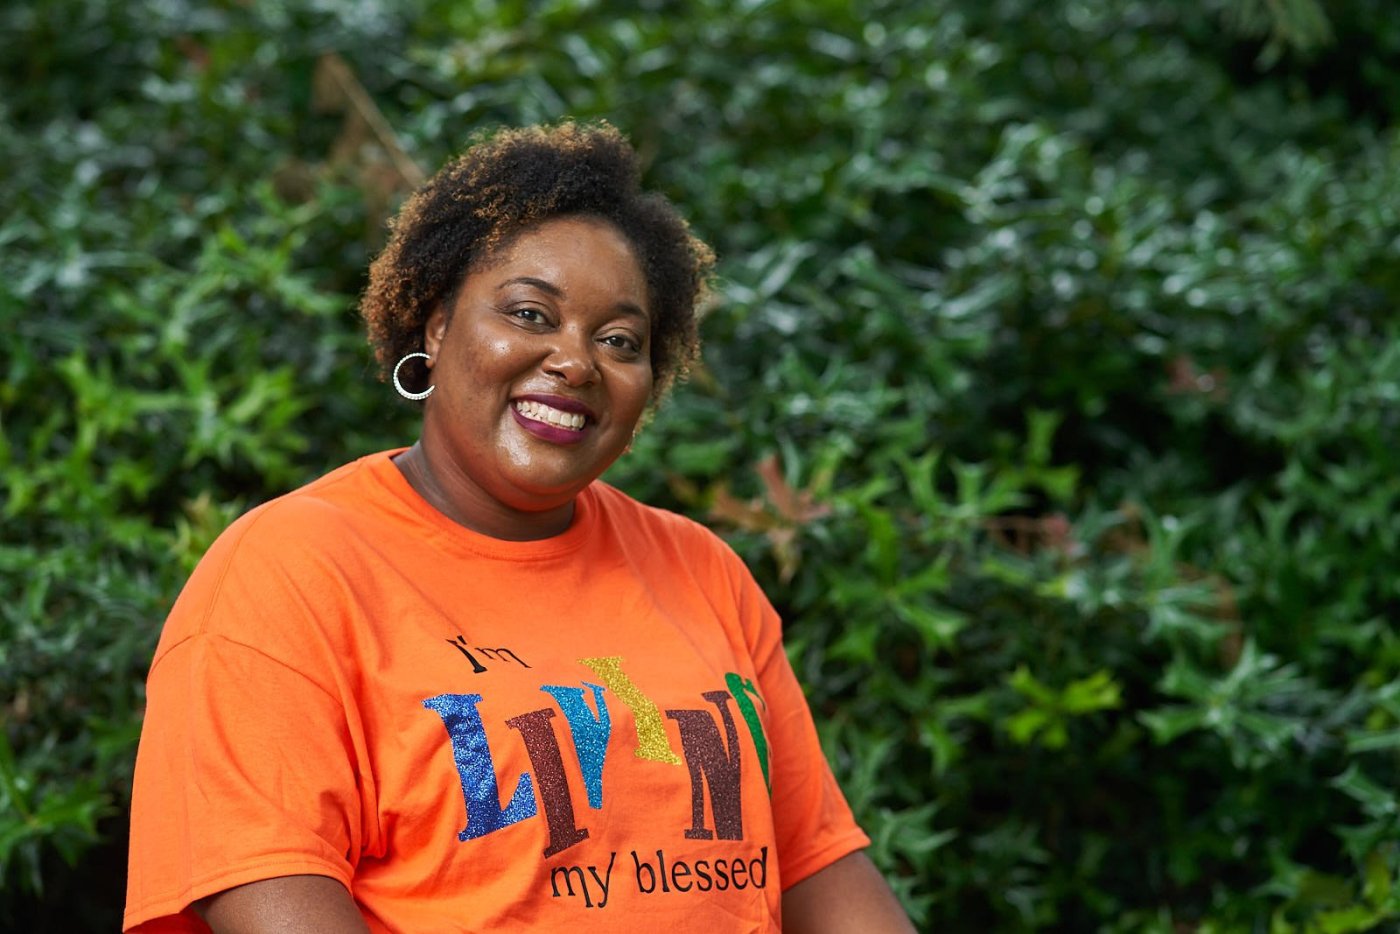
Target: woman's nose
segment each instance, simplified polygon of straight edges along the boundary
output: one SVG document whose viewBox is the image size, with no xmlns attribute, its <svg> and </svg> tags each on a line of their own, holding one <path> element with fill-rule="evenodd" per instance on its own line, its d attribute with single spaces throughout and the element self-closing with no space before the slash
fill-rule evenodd
<svg viewBox="0 0 1400 934">
<path fill-rule="evenodd" d="M 544 371 L 564 381 L 567 385 L 576 386 L 586 385 L 596 379 L 598 371 L 593 353 L 594 349 L 592 341 L 583 336 L 576 336 L 561 332 L 558 340 L 544 363 Z"/>
</svg>

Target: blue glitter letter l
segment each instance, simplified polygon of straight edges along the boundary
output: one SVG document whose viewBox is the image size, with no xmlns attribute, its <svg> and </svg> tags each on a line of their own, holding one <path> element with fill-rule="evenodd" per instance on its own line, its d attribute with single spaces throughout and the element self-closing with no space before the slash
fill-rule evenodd
<svg viewBox="0 0 1400 934">
<path fill-rule="evenodd" d="M 479 694 L 443 694 L 423 701 L 423 706 L 439 714 L 449 735 L 464 797 L 467 815 L 466 827 L 458 835 L 460 841 L 478 838 L 533 816 L 538 812 L 530 772 L 522 772 L 509 804 L 502 810 L 494 765 L 477 704 L 483 699 Z"/>
<path fill-rule="evenodd" d="M 585 681 L 585 685 L 591 689 L 598 713 L 596 719 L 583 699 L 583 689 L 567 686 L 544 685 L 540 688 L 555 699 L 568 721 L 587 795 L 590 808 L 598 809 L 602 808 L 603 792 L 602 775 L 610 734 L 610 716 L 603 696 L 605 688 Z"/>
</svg>

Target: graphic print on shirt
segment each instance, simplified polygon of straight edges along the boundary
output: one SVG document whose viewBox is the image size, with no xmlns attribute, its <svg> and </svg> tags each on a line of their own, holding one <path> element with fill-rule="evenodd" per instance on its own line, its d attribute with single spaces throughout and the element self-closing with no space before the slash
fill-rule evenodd
<svg viewBox="0 0 1400 934">
<path fill-rule="evenodd" d="M 610 696 L 630 711 L 636 737 L 618 737 L 619 742 L 635 739 L 633 767 L 682 766 L 690 788 L 690 813 L 675 815 L 675 838 L 694 841 L 744 841 L 741 720 L 770 795 L 769 747 L 758 708 L 765 705 L 753 682 L 734 672 L 726 673 L 724 687 L 699 693 L 706 705 L 663 710 L 629 678 L 620 655 L 577 659 L 601 684 L 581 679 L 581 685 L 543 684 L 539 689 L 555 703 L 506 718 L 503 723 L 523 744 L 531 769 L 498 781 L 491 745 L 479 708 L 484 696 L 479 693 L 447 693 L 424 699 L 421 705 L 439 716 L 450 743 L 465 806 L 466 826 L 457 834 L 460 842 L 476 840 L 518 823 L 543 816 L 549 837 L 541 856 L 550 860 L 589 838 L 587 811 L 601 810 L 605 801 L 604 769 L 613 736 Z M 726 851 L 708 859 L 679 860 L 667 855 L 663 847 L 622 855 L 640 894 L 758 888 L 766 886 L 768 846 L 749 858 Z M 611 851 L 605 866 L 555 866 L 548 877 L 552 897 L 579 896 L 586 907 L 605 908 L 619 854 Z M 586 801 L 574 801 L 554 720 L 561 713 L 567 726 L 572 755 L 582 776 Z M 676 723 L 681 750 L 673 750 L 665 721 Z M 501 781 L 509 787 L 509 797 L 503 803 Z M 466 655 L 464 644 L 447 640 Z"/>
<path fill-rule="evenodd" d="M 525 668 L 532 667 L 519 658 L 512 650 L 504 647 L 490 648 L 479 646 L 475 647 L 475 654 L 464 636 L 459 634 L 456 638 L 445 640 L 455 649 L 462 654 L 471 665 L 474 673 L 479 674 L 487 672 L 488 668 L 478 660 L 478 656 L 491 659 L 502 660 L 504 655 L 509 655 L 514 662 Z"/>
</svg>

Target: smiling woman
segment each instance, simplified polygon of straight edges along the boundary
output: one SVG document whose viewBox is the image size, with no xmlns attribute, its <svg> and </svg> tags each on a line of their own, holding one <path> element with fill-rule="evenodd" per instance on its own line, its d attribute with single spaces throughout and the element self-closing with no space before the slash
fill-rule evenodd
<svg viewBox="0 0 1400 934">
<path fill-rule="evenodd" d="M 666 201 L 639 191 L 634 153 L 612 128 L 569 125 L 505 132 L 468 150 L 407 203 L 372 274 L 362 307 L 379 360 L 401 395 L 425 400 L 421 437 L 411 448 L 371 454 L 244 516 L 219 538 L 191 577 L 168 620 L 152 666 L 133 799 L 127 931 L 707 931 L 908 931 L 908 920 L 861 850 L 867 844 L 822 756 L 808 708 L 782 648 L 780 621 L 739 559 L 713 534 L 684 518 L 639 504 L 597 479 L 626 449 L 643 413 L 696 355 L 695 307 L 713 258 Z"/>
<path fill-rule="evenodd" d="M 534 538 L 561 533 L 570 523 L 574 498 L 624 451 L 651 396 L 653 385 L 646 280 L 629 244 L 611 223 L 586 218 L 569 217 L 542 222 L 497 250 L 488 267 L 468 276 L 450 306 L 444 305 L 428 316 L 424 339 L 435 392 L 426 403 L 422 441 L 396 461 L 411 483 L 435 507 L 461 524 L 501 539 Z"/>
</svg>

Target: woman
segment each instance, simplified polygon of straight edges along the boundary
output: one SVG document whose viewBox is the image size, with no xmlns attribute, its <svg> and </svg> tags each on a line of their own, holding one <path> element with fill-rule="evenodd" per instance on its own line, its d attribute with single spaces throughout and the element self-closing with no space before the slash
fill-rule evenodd
<svg viewBox="0 0 1400 934">
<path fill-rule="evenodd" d="M 906 931 L 909 922 L 862 850 L 866 843 L 826 766 L 802 695 L 781 648 L 779 620 L 741 563 L 713 534 L 681 517 L 645 507 L 596 480 L 627 447 L 642 415 L 697 353 L 695 307 L 713 258 L 665 200 L 639 192 L 634 153 L 613 128 L 570 125 L 504 132 L 447 166 L 404 206 L 362 302 L 375 352 L 400 394 L 425 400 L 421 438 L 411 449 L 368 456 L 242 517 L 209 550 L 170 614 L 152 667 L 134 790 L 127 929 L 306 932 L 535 930 Z"/>
</svg>

